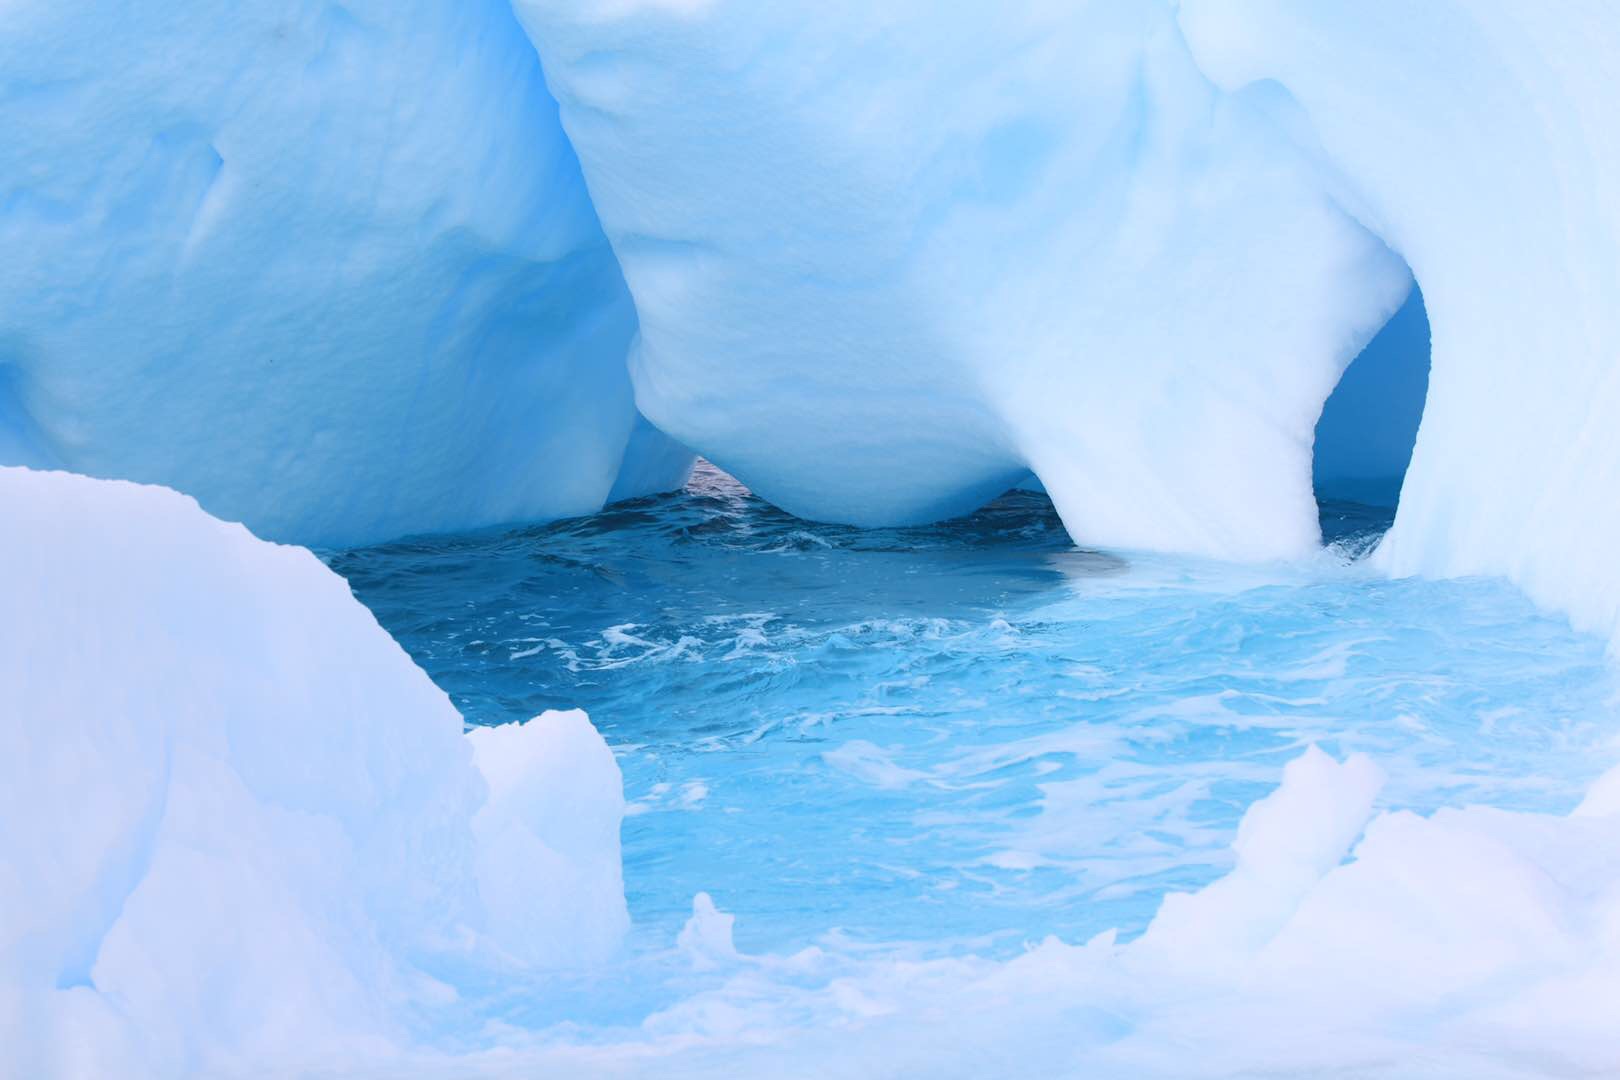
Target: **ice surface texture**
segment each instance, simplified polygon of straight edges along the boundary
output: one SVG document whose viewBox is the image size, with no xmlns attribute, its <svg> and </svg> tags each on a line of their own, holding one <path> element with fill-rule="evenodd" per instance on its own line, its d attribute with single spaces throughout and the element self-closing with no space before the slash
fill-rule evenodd
<svg viewBox="0 0 1620 1080">
<path fill-rule="evenodd" d="M 622 474 L 620 496 L 678 485 L 690 457 L 659 438 L 640 437 L 624 462 L 636 415 L 623 360 L 636 320 L 616 262 L 600 230 L 533 52 L 502 0 L 288 5 L 27 0 L 7 5 L 0 45 L 0 343 L 0 462 L 166 483 L 270 538 L 334 544 L 596 511 Z"/>
<path fill-rule="evenodd" d="M 0 758 L 0 1076 L 161 1075 L 272 1072 L 287 1060 L 373 1060 L 453 1024 L 456 987 L 483 971 L 602 961 L 627 927 L 617 837 L 623 797 L 615 760 L 582 713 L 556 713 L 464 737 L 456 709 L 310 552 L 257 541 L 244 528 L 208 518 L 192 500 L 162 488 L 0 468 L 1 683 L 5 688 Z"/>
</svg>

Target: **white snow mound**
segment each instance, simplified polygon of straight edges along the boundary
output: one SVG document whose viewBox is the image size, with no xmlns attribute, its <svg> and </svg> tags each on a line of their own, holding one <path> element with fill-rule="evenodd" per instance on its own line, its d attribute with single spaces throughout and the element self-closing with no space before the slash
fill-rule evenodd
<svg viewBox="0 0 1620 1080">
<path fill-rule="evenodd" d="M 191 499 L 160 488 L 9 468 L 0 469 L 0 597 L 0 686 L 7 688 L 0 731 L 0 1042 L 7 1076 L 267 1073 L 311 1062 L 378 1060 L 454 1026 L 458 982 L 486 971 L 600 962 L 627 928 L 617 839 L 623 792 L 613 756 L 582 713 L 556 713 L 464 738 L 460 714 L 331 573 L 309 551 L 266 543 L 204 514 Z"/>
</svg>

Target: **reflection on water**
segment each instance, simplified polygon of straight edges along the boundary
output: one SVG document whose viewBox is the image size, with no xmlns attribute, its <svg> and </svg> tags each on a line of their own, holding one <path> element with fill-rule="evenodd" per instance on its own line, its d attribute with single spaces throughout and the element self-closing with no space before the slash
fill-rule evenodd
<svg viewBox="0 0 1620 1080">
<path fill-rule="evenodd" d="M 926 527 L 873 530 L 807 523 L 772 509 L 719 472 L 703 467 L 685 492 L 627 503 L 591 517 L 520 530 L 396 544 L 332 555 L 333 566 L 475 724 L 525 719 L 547 708 L 585 707 L 619 755 L 631 809 L 624 828 L 627 895 L 642 943 L 667 947 L 701 889 L 738 916 L 739 946 L 790 950 L 838 927 L 854 941 L 923 942 L 935 950 L 1002 954 L 1049 932 L 1077 941 L 1111 925 L 1138 931 L 1165 891 L 1201 885 L 1221 871 L 1236 818 L 1304 744 L 1373 752 L 1392 777 L 1385 800 L 1418 809 L 1470 800 L 1520 807 L 1567 808 L 1597 765 L 1611 687 L 1601 648 L 1493 581 L 1383 581 L 1349 560 L 1387 525 L 1386 512 L 1346 503 L 1324 506 L 1324 530 L 1336 547 L 1308 564 L 1254 568 L 1075 550 L 1045 496 L 1014 492 L 969 518 Z"/>
</svg>

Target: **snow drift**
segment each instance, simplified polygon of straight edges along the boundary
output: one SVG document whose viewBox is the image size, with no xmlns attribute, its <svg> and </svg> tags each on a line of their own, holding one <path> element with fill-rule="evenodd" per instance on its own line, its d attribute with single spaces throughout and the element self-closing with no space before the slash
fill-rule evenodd
<svg viewBox="0 0 1620 1080">
<path fill-rule="evenodd" d="M 351 596 L 345 584 L 305 550 L 268 544 L 202 513 L 190 499 L 160 488 L 0 468 L 0 686 L 5 686 L 0 768 L 0 1071 L 13 1076 L 96 1075 L 269 1072 L 306 1062 L 376 1060 L 454 1025 L 458 985 L 482 972 L 602 961 L 627 925 L 617 840 L 623 793 L 613 757 L 582 713 L 555 714 L 465 737 L 455 708 Z"/>
<path fill-rule="evenodd" d="M 596 511 L 613 489 L 620 497 L 679 485 L 690 456 L 660 437 L 630 438 L 637 421 L 624 361 L 636 316 L 556 118 L 536 57 L 502 0 L 287 5 L 29 0 L 6 5 L 0 45 L 0 319 L 0 462 L 164 483 L 270 538 L 336 545 Z"/>
</svg>

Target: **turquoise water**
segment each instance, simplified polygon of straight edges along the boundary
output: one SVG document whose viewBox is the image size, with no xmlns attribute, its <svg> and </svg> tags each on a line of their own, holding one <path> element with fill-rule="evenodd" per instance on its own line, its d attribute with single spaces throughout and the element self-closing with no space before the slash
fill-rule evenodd
<svg viewBox="0 0 1620 1080">
<path fill-rule="evenodd" d="M 804 523 L 770 507 L 706 466 L 684 492 L 620 505 L 591 517 L 513 531 L 400 543 L 327 556 L 366 604 L 476 725 L 526 719 L 547 708 L 584 707 L 618 754 L 631 811 L 623 827 L 626 891 L 641 948 L 668 948 L 702 890 L 737 918 L 737 945 L 745 951 L 790 951 L 837 931 L 840 941 L 1002 957 L 1049 933 L 1074 942 L 1110 927 L 1139 932 L 1166 891 L 1199 886 L 1223 872 L 1237 818 L 1306 744 L 1372 754 L 1390 776 L 1383 803 L 1422 810 L 1464 802 L 1564 811 L 1611 755 L 1614 685 L 1601 648 L 1496 581 L 1385 581 L 1352 560 L 1386 526 L 1382 511 L 1341 502 L 1323 510 L 1332 547 L 1307 564 L 1247 567 L 1074 549 L 1044 496 L 1015 492 L 969 518 L 922 528 L 868 530 Z"/>
</svg>

